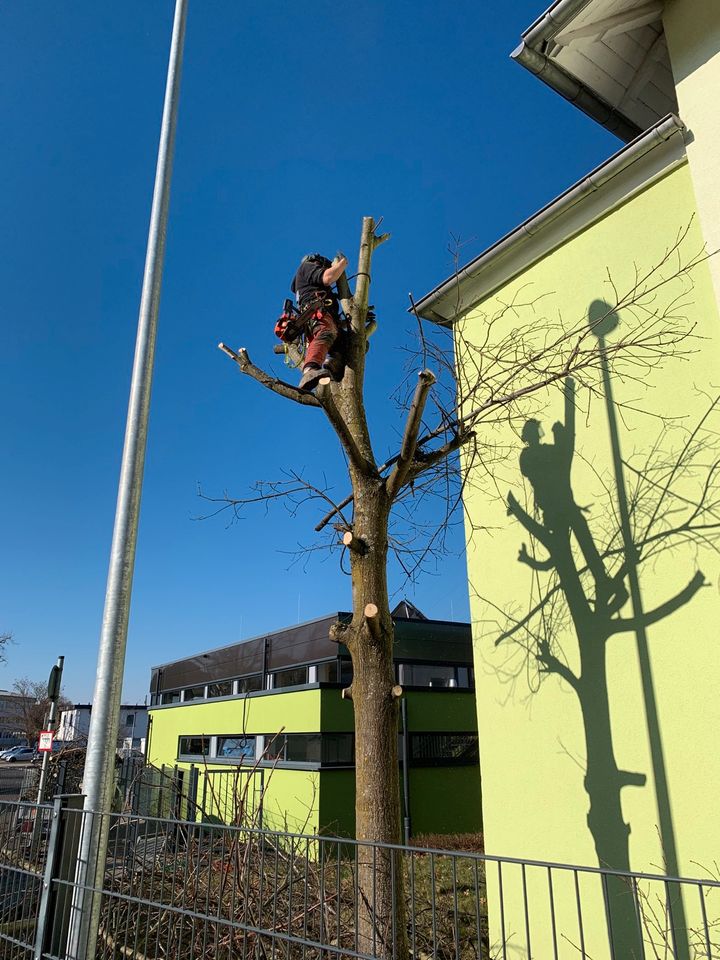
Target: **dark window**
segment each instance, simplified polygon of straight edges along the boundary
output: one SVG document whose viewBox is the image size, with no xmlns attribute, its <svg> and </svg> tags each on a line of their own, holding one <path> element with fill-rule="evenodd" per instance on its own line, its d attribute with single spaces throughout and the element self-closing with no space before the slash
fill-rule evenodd
<svg viewBox="0 0 720 960">
<path fill-rule="evenodd" d="M 476 734 L 464 733 L 422 733 L 410 735 L 410 759 L 416 762 L 434 762 L 468 764 L 474 764 L 479 762 L 478 745 L 478 738 Z"/>
<path fill-rule="evenodd" d="M 318 665 L 318 682 L 340 683 L 344 686 L 350 685 L 352 678 L 352 664 L 350 660 L 340 660 L 340 670 L 338 675 L 338 660 L 322 663 Z"/>
<path fill-rule="evenodd" d="M 282 688 L 308 684 L 308 666 L 303 666 L 280 671 L 273 673 L 273 688 Z"/>
<path fill-rule="evenodd" d="M 162 704 L 180 703 L 180 690 L 175 691 L 170 691 L 162 693 L 162 698 L 161 700 Z"/>
<path fill-rule="evenodd" d="M 468 667 L 434 663 L 414 664 L 406 663 L 400 665 L 404 685 L 410 687 L 432 687 L 470 689 L 474 686 L 472 672 Z"/>
<path fill-rule="evenodd" d="M 217 743 L 216 757 L 219 758 L 242 760 L 255 760 L 256 738 L 253 736 L 235 735 L 237 736 L 218 736 Z"/>
<path fill-rule="evenodd" d="M 354 763 L 354 736 L 350 733 L 333 733 L 329 734 L 310 733 L 306 734 L 285 734 L 274 737 L 265 736 L 265 760 L 279 761 L 325 765 L 348 765 Z"/>
<path fill-rule="evenodd" d="M 353 764 L 355 759 L 354 754 L 354 735 L 351 733 L 322 734 L 322 765 L 349 764 Z"/>
<path fill-rule="evenodd" d="M 286 746 L 287 736 L 283 734 L 277 735 L 266 735 L 263 759 L 270 760 L 285 760 Z"/>
<path fill-rule="evenodd" d="M 232 695 L 233 689 L 232 681 L 229 680 L 223 681 L 211 683 L 208 686 L 208 698 L 214 698 L 228 696 Z"/>
<path fill-rule="evenodd" d="M 321 763 L 321 734 L 317 733 L 315 734 L 287 734 L 286 741 L 285 760 L 298 762 Z"/>
<path fill-rule="evenodd" d="M 135 715 L 133 714 L 128 714 L 126 715 L 125 724 L 128 725 L 133 725 L 135 721 Z"/>
<path fill-rule="evenodd" d="M 405 686 L 414 686 L 452 687 L 456 685 L 456 667 L 440 664 L 405 664 L 403 673 Z"/>
<path fill-rule="evenodd" d="M 257 674 L 239 678 L 237 681 L 238 685 L 238 693 L 241 694 L 258 691 L 263 688 L 262 678 L 262 674 Z"/>
<path fill-rule="evenodd" d="M 210 752 L 210 738 L 202 736 L 187 736 L 179 738 L 178 756 L 182 757 L 186 756 L 191 757 L 196 757 L 209 756 Z"/>
<path fill-rule="evenodd" d="M 184 695 L 184 702 L 188 702 L 193 700 L 205 698 L 205 690 L 204 686 L 197 686 L 195 687 L 187 688 L 183 691 Z"/>
</svg>

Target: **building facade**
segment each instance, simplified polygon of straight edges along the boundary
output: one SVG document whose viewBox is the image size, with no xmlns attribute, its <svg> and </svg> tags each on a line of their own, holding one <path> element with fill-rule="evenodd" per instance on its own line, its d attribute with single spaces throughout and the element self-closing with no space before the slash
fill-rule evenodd
<svg viewBox="0 0 720 960">
<path fill-rule="evenodd" d="M 148 723 L 148 708 L 146 704 L 125 704 L 120 706 L 120 725 L 118 735 L 118 747 L 125 746 L 140 749 L 147 735 Z M 70 708 L 61 712 L 56 737 L 60 742 L 86 744 L 88 735 L 93 704 L 75 704 Z"/>
<path fill-rule="evenodd" d="M 692 876 L 709 869 L 720 851 L 720 829 L 715 812 L 720 763 L 714 740 L 720 716 L 720 651 L 717 645 L 720 567 L 716 529 L 719 388 L 720 202 L 716 173 L 720 159 L 720 5 L 694 0 L 642 3 L 623 0 L 559 0 L 527 31 L 513 56 L 551 87 L 625 140 L 627 146 L 419 301 L 422 317 L 455 326 L 459 380 L 472 376 L 464 363 L 466 347 L 483 343 L 486 354 L 513 338 L 524 345 L 552 341 L 560 351 L 592 341 L 603 362 L 533 394 L 503 430 L 508 455 L 502 467 L 507 496 L 494 498 L 481 482 L 467 485 L 468 559 L 477 683 L 486 847 L 490 853 Z M 604 958 L 609 928 L 619 957 L 643 956 L 637 906 L 626 887 L 612 890 L 586 943 L 588 955 Z M 672 893 L 668 919 L 678 958 L 690 957 L 694 935 L 702 926 L 701 905 Z M 559 956 L 575 956 L 578 930 L 574 918 Z M 535 949 L 553 956 L 547 925 L 535 933 Z M 528 385 L 542 374 L 529 364 L 516 383 Z M 493 529 L 492 542 L 477 531 Z"/>
<path fill-rule="evenodd" d="M 350 683 L 352 670 L 348 650 L 328 639 L 329 626 L 348 614 L 337 613 L 317 620 L 153 668 L 148 760 L 155 765 L 178 765 L 181 771 L 195 770 L 200 780 L 198 792 L 200 812 L 230 821 L 241 811 L 258 819 L 261 800 L 263 825 L 352 835 L 354 831 L 354 739 L 352 706 L 340 693 Z M 408 604 L 394 613 L 397 677 L 404 690 L 400 743 L 405 766 L 404 816 L 408 833 L 471 832 L 480 829 L 480 787 L 470 625 L 427 620 Z"/>
<path fill-rule="evenodd" d="M 27 742 L 26 725 L 25 718 L 28 707 L 33 703 L 32 699 L 12 691 L 0 690 L 0 746 L 5 747 Z"/>
</svg>

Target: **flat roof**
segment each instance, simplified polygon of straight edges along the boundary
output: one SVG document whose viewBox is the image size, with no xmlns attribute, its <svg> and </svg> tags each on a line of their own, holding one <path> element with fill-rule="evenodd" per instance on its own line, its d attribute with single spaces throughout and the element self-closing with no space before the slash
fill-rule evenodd
<svg viewBox="0 0 720 960">
<path fill-rule="evenodd" d="M 266 633 L 218 648 L 198 653 L 153 667 L 151 671 L 151 693 L 225 680 L 246 675 L 291 668 L 309 663 L 335 659 L 339 655 L 350 655 L 345 647 L 329 638 L 329 627 L 337 621 L 348 622 L 353 615 L 348 612 L 336 612 L 274 632 Z M 471 629 L 468 623 L 394 616 L 395 636 L 394 658 L 424 660 L 430 662 L 464 663 L 472 661 L 472 646 Z"/>
</svg>

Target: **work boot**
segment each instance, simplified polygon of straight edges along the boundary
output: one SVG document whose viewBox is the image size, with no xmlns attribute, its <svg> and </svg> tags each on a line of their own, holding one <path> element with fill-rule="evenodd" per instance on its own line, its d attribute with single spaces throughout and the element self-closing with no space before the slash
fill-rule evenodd
<svg viewBox="0 0 720 960">
<path fill-rule="evenodd" d="M 345 370 L 345 364 L 340 356 L 334 355 L 329 355 L 323 363 L 323 370 L 330 375 L 333 381 L 337 382 L 341 382 L 343 378 Z"/>
<path fill-rule="evenodd" d="M 303 369 L 303 374 L 298 386 L 298 389 L 305 391 L 310 392 L 316 387 L 321 378 L 327 373 L 316 364 L 308 364 Z"/>
</svg>

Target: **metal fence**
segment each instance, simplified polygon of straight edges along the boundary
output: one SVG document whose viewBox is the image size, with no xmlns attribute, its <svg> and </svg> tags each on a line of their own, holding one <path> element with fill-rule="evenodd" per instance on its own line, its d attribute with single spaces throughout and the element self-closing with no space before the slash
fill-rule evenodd
<svg viewBox="0 0 720 960">
<path fill-rule="evenodd" d="M 108 815 L 108 858 L 101 889 L 83 888 L 101 897 L 101 922 L 96 957 L 100 960 L 197 960 L 333 960 L 337 958 L 422 958 L 426 960 L 576 960 L 647 960 L 720 957 L 720 882 L 713 879 L 684 879 L 504 858 L 427 848 L 387 845 L 124 813 Z M 0 960 L 61 960 L 64 956 L 71 904 L 78 891 L 74 872 L 79 837 L 89 815 L 79 809 L 80 798 L 74 796 L 37 809 L 27 804 L 0 802 Z M 683 897 L 687 928 L 678 931 L 673 913 L 674 894 Z"/>
</svg>

